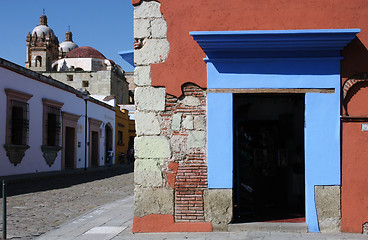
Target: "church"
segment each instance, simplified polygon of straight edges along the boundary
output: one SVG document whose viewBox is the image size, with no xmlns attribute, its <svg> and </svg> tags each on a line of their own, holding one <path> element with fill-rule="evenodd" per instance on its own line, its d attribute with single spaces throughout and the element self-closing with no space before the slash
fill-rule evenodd
<svg viewBox="0 0 368 240">
<path fill-rule="evenodd" d="M 86 46 L 79 47 L 72 39 L 72 32 L 67 31 L 65 41 L 59 44 L 59 41 L 53 30 L 48 26 L 46 14 L 40 17 L 40 24 L 28 33 L 26 40 L 27 46 L 26 60 L 25 67 L 66 84 L 76 89 L 84 89 L 90 92 L 95 98 L 106 101 L 114 97 L 117 104 L 129 104 L 129 84 L 125 78 L 125 74 L 122 68 L 111 60 L 107 59 L 102 53 L 92 47 Z"/>
</svg>

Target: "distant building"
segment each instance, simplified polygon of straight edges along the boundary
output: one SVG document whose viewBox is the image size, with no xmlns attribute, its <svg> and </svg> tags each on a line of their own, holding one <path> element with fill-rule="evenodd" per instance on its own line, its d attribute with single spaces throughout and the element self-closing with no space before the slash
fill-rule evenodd
<svg viewBox="0 0 368 240">
<path fill-rule="evenodd" d="M 128 162 L 128 151 L 133 148 L 134 143 L 135 131 L 135 124 L 134 120 L 131 120 L 129 116 L 129 111 L 126 109 L 121 109 L 119 106 L 114 107 L 116 112 L 115 119 L 115 137 L 116 135 L 115 142 L 115 163 L 124 163 Z"/>
<path fill-rule="evenodd" d="M 65 84 L 0 58 L 0 115 L 0 128 L 5 131 L 0 131 L 0 176 L 64 170 L 69 169 L 103 166 L 107 157 L 107 149 L 112 148 L 114 151 L 115 113 L 114 107 L 90 97 L 85 100 L 81 92 Z"/>
<path fill-rule="evenodd" d="M 47 16 L 43 15 L 40 18 L 40 24 L 33 29 L 27 36 L 27 48 L 26 67 L 32 70 L 53 78 L 77 89 L 84 88 L 94 95 L 113 96 L 118 104 L 129 104 L 129 87 L 122 68 L 111 60 L 107 59 L 104 55 L 94 48 L 86 46 L 80 47 L 72 41 L 72 33 L 68 30 L 65 41 L 60 44 L 52 29 L 47 25 Z"/>
</svg>

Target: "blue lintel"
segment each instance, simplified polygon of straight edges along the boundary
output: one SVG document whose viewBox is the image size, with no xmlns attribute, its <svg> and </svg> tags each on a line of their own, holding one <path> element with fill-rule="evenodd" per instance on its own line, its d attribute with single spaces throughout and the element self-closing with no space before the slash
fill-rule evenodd
<svg viewBox="0 0 368 240">
<path fill-rule="evenodd" d="M 118 53 L 123 59 L 124 60 L 132 66 L 135 67 L 134 62 L 134 50 L 128 50 L 126 51 L 119 51 Z"/>
<path fill-rule="evenodd" d="M 342 49 L 355 38 L 361 29 L 310 29 L 308 30 L 288 30 L 244 31 L 196 31 L 189 33 L 205 52 L 209 60 L 228 59 L 261 58 L 287 58 L 332 57 L 339 57 Z"/>
</svg>

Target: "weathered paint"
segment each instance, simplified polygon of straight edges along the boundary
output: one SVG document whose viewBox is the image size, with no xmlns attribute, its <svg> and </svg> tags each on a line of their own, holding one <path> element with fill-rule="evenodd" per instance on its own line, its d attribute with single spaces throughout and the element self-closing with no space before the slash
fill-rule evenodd
<svg viewBox="0 0 368 240">
<path fill-rule="evenodd" d="M 354 42 L 348 51 L 343 51 L 344 60 L 342 64 L 342 77 L 349 77 L 363 68 L 368 68 L 362 61 L 357 61 L 355 56 L 361 56 L 359 60 L 368 60 L 367 55 L 361 54 L 362 44 L 367 45 L 368 41 L 368 23 L 365 16 L 368 11 L 368 5 L 366 0 L 356 0 L 348 1 L 344 0 L 324 1 L 319 0 L 301 1 L 290 0 L 282 1 L 270 1 L 234 0 L 230 1 L 216 0 L 209 1 L 205 0 L 157 0 L 161 5 L 161 11 L 168 25 L 167 36 L 170 46 L 170 54 L 164 63 L 152 64 L 152 86 L 165 86 L 168 93 L 177 96 L 181 95 L 181 85 L 189 81 L 194 83 L 203 88 L 207 87 L 206 78 L 206 66 L 202 59 L 206 56 L 193 39 L 187 34 L 191 31 L 218 31 L 241 30 L 269 30 L 292 29 L 330 29 L 359 28 L 363 31 L 357 35 L 359 39 Z M 141 0 L 133 0 L 132 4 L 139 4 Z"/>
<path fill-rule="evenodd" d="M 178 223 L 174 221 L 173 215 L 163 214 L 151 214 L 140 218 L 134 216 L 133 221 L 133 226 L 132 231 L 133 233 L 156 232 L 212 232 L 213 228 L 211 223 L 203 222 L 196 222 Z"/>
<path fill-rule="evenodd" d="M 288 44 L 279 48 L 277 54 L 271 53 L 265 58 L 260 57 L 243 59 L 242 57 L 248 53 L 247 47 L 256 45 L 247 39 L 248 34 L 252 38 L 253 32 L 246 31 L 221 33 L 217 32 L 196 32 L 192 34 L 207 54 L 208 88 L 223 88 L 310 88 L 332 88 L 336 92 L 327 94 L 317 93 L 305 93 L 305 165 L 306 219 L 310 232 L 319 232 L 314 195 L 314 185 L 340 185 L 340 74 L 340 65 L 339 52 L 349 40 L 340 45 L 324 45 L 323 49 L 328 48 L 332 51 L 321 51 L 321 46 L 315 42 L 315 34 L 326 34 L 323 38 L 335 42 L 342 37 L 338 35 L 331 37 L 337 30 L 328 30 L 312 31 L 306 30 L 298 31 L 302 36 L 304 45 Z M 232 168 L 233 128 L 232 113 L 233 109 L 231 93 L 208 93 L 208 180 L 209 188 L 229 188 L 232 184 Z M 270 37 L 270 31 L 259 32 L 259 34 L 265 33 L 265 38 L 258 38 L 257 47 L 252 53 L 256 57 L 258 52 L 264 55 L 269 51 L 268 45 L 263 42 L 270 42 L 270 38 L 286 41 L 288 33 L 295 31 L 277 31 Z M 303 56 L 308 41 L 312 41 L 308 54 L 313 53 L 313 57 L 308 58 Z M 347 39 L 352 41 L 357 30 L 340 30 L 340 34 L 353 33 Z M 222 48 L 224 42 L 232 42 L 227 51 Z M 217 109 L 221 109 L 221 114 L 215 115 Z M 312 33 L 307 37 L 302 33 Z"/>
<path fill-rule="evenodd" d="M 172 189 L 175 189 L 175 179 L 177 175 L 178 171 L 178 166 L 180 165 L 176 162 L 172 162 L 170 163 L 169 163 L 168 167 L 172 172 L 167 174 L 167 179 L 168 183 Z"/>
</svg>

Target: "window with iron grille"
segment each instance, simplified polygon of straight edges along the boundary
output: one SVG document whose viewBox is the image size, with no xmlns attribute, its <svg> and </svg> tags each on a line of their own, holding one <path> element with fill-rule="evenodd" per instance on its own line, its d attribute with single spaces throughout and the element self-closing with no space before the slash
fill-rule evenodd
<svg viewBox="0 0 368 240">
<path fill-rule="evenodd" d="M 61 129 L 60 120 L 60 109 L 55 107 L 47 106 L 47 115 L 46 126 L 47 132 L 46 141 L 46 145 L 51 146 L 59 146 L 59 138 Z"/>
<path fill-rule="evenodd" d="M 43 99 L 43 134 L 43 145 L 46 146 L 60 146 L 60 142 L 61 122 L 61 108 L 63 105 L 63 103 L 53 100 L 47 99 Z"/>
<path fill-rule="evenodd" d="M 27 102 L 31 99 L 33 95 L 31 94 L 12 89 L 6 88 L 4 90 L 6 94 L 7 98 L 6 121 L 6 143 L 2 146 L 5 148 L 9 161 L 16 166 L 20 163 L 25 155 L 26 150 L 29 148 L 28 143 L 29 119 L 29 107 Z"/>
<path fill-rule="evenodd" d="M 28 132 L 29 128 L 28 113 L 28 105 L 27 103 L 16 100 L 10 100 L 9 109 L 10 107 L 9 111 L 11 115 L 9 119 L 10 121 L 8 125 L 10 134 L 8 136 L 8 143 L 15 145 L 27 145 L 28 141 Z"/>
</svg>

